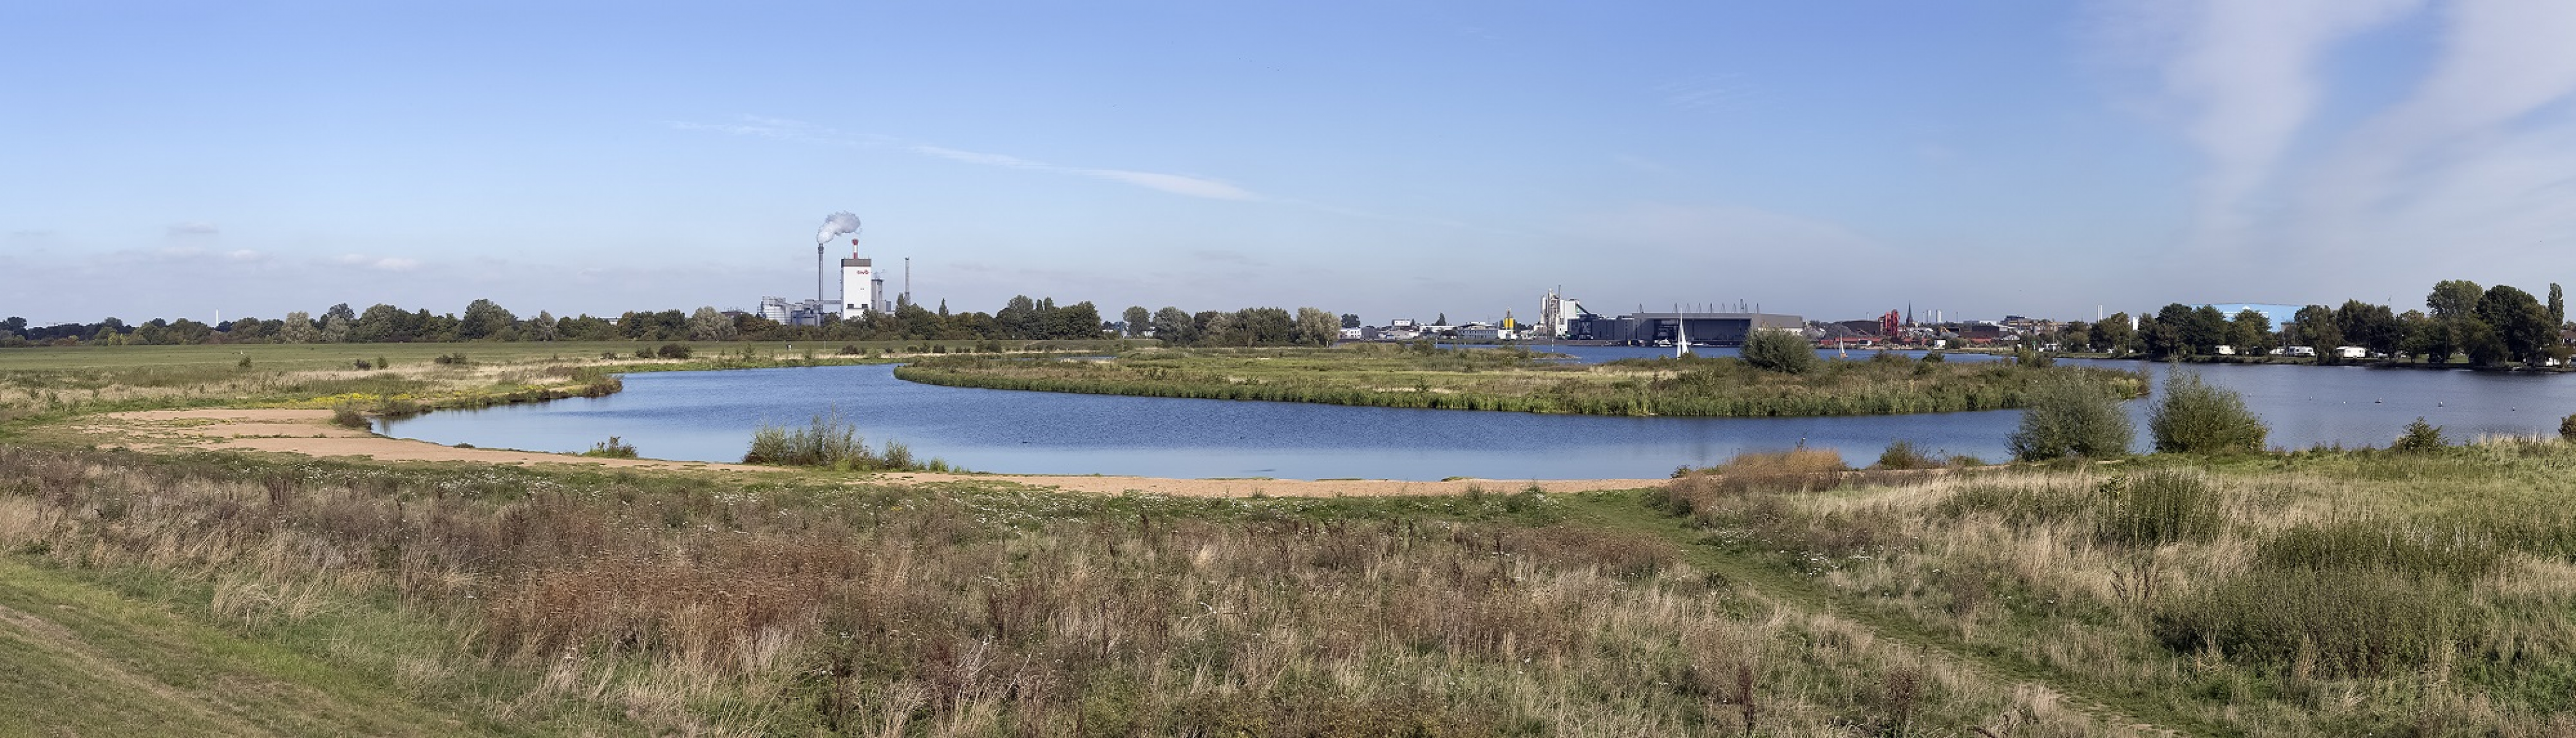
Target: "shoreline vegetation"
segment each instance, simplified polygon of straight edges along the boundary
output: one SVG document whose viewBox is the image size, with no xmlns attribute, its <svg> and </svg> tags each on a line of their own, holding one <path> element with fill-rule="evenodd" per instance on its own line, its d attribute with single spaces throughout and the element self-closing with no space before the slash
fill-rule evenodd
<svg viewBox="0 0 2576 738">
<path fill-rule="evenodd" d="M 1030 359 L 971 356 L 930 357 L 896 368 L 896 378 L 943 386 L 1140 396 L 1297 402 L 1382 407 L 1508 411 L 1559 414 L 1726 417 L 1864 415 L 1973 411 L 2024 407 L 2034 382 L 2043 377 L 2065 376 L 2107 396 L 2126 399 L 2145 395 L 2148 383 L 2142 373 L 2067 366 L 2046 367 L 2015 362 L 1946 363 L 1883 353 L 1864 361 L 1814 361 L 1795 372 L 1766 370 L 1734 357 L 1631 359 L 1596 365 L 1574 365 L 1517 347 L 1490 349 L 1432 349 L 1382 344 L 1351 344 L 1329 348 L 1277 349 L 1152 349 L 1128 351 L 1107 359 L 1092 357 Z"/>
</svg>

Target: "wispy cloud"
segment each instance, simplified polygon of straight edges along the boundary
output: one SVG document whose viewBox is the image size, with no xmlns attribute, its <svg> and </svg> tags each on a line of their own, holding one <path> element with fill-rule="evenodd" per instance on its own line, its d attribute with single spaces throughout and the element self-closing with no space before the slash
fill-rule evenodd
<svg viewBox="0 0 2576 738">
<path fill-rule="evenodd" d="M 2489 278 L 2576 267 L 2576 204 L 2576 45 L 2576 4 L 2503 0 L 2451 0 L 2430 6 L 2415 0 L 2287 0 L 2253 3 L 2205 0 L 2172 17 L 2170 44 L 2159 59 L 2168 100 L 2191 107 L 2182 134 L 2205 154 L 2195 241 L 2209 255 L 2305 265 L 2323 298 L 2413 292 L 2432 274 Z M 2315 120 L 2321 100 L 2342 91 L 2323 67 L 2340 42 L 2365 32 L 2420 18 L 2434 34 L 2420 76 L 2396 103 L 2344 120 Z M 2217 268 L 2217 274 L 2272 275 L 2278 270 Z"/>
<path fill-rule="evenodd" d="M 1685 111 L 1706 112 L 1740 109 L 1752 96 L 1752 89 L 1738 74 L 1717 74 L 1659 85 L 1651 90 L 1666 106 Z"/>
<path fill-rule="evenodd" d="M 1218 200 L 1253 201 L 1266 199 L 1248 190 L 1216 179 L 1198 176 L 1122 169 L 1063 166 L 1012 155 L 959 149 L 874 134 L 844 132 L 799 121 L 747 116 L 738 122 L 713 124 L 686 122 L 669 123 L 676 129 L 753 136 L 805 143 L 860 147 L 893 147 L 919 155 L 969 164 L 1072 175 L 1136 186 L 1177 195 Z"/>
<path fill-rule="evenodd" d="M 412 258 L 348 254 L 334 258 L 332 262 L 339 265 L 386 272 L 405 272 L 415 270 L 422 266 L 421 262 Z"/>
<path fill-rule="evenodd" d="M 2203 0 L 2187 10 L 2163 74 L 2168 95 L 2193 108 L 2185 135 L 2207 156 L 2210 164 L 2199 186 L 2199 220 L 2203 242 L 2228 239 L 2243 227 L 2248 203 L 2272 177 L 2290 143 L 2311 117 L 2324 91 L 2317 68 L 2324 54 L 2338 41 L 2398 18 L 2419 6 L 2418 0 L 2266 0 L 2262 2 Z"/>
</svg>

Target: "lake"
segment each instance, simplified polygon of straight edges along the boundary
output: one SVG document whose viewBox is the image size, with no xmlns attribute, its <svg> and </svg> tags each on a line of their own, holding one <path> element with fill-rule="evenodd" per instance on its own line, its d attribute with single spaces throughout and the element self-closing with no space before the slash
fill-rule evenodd
<svg viewBox="0 0 2576 738">
<path fill-rule="evenodd" d="M 1499 479 L 1661 478 L 1680 465 L 1712 465 L 1743 451 L 1805 446 L 1838 450 L 1853 465 L 1867 465 L 1891 440 L 1906 439 L 1922 450 L 2001 461 L 2019 411 L 1818 418 L 1632 418 L 1089 395 L 941 387 L 896 380 L 889 365 L 628 374 L 621 394 L 478 410 L 443 411 L 382 424 L 387 435 L 453 445 L 575 453 L 617 435 L 648 458 L 737 462 L 761 423 L 802 424 L 818 413 L 843 415 L 872 443 L 900 440 L 917 455 L 984 472 L 1182 477 L 1367 478 L 1434 480 L 1455 475 Z M 2208 383 L 2237 391 L 2271 428 L 2270 445 L 2294 449 L 2326 444 L 2385 446 L 2419 415 L 2459 440 L 2483 435 L 2555 433 L 2560 418 L 2576 410 L 2576 379 L 2554 375 L 2275 365 L 2194 365 Z M 1669 348 L 1558 347 L 1584 361 L 1669 354 Z M 2142 435 L 2133 448 L 2143 450 L 2147 399 L 2127 403 Z M 2166 366 L 2122 361 L 2076 362 L 2116 368 L 2149 367 L 2160 381 Z"/>
</svg>

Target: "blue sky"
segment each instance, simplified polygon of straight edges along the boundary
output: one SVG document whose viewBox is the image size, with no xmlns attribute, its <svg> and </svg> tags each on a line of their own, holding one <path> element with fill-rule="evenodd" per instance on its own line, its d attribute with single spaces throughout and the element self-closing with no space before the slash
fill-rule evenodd
<svg viewBox="0 0 2576 738">
<path fill-rule="evenodd" d="M 752 305 L 764 294 L 811 297 L 813 229 L 837 209 L 863 217 L 862 255 L 912 264 L 918 299 L 989 311 L 1014 294 L 1186 310 L 1315 306 L 1369 317 L 1530 318 L 1553 285 L 1603 311 L 1741 300 L 1816 318 L 1859 318 L 1907 305 L 1969 318 L 2019 314 L 2075 318 L 2182 302 L 2339 302 L 2350 297 L 2416 307 L 2436 278 L 2544 287 L 2576 276 L 2576 30 L 2576 4 L 2541 1 L 1550 3 L 56 3 L 0 5 L 0 312 L 41 322 L 255 315 L 384 302 L 448 312 L 486 296 L 524 315 Z"/>
</svg>

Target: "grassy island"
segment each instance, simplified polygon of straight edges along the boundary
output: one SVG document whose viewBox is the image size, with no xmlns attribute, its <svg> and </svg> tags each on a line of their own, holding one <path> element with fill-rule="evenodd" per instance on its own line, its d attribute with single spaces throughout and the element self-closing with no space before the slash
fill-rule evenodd
<svg viewBox="0 0 2576 738">
<path fill-rule="evenodd" d="M 1371 343 L 1325 349 L 1139 350 L 1109 358 L 1021 359 L 974 356 L 934 357 L 897 369 L 899 379 L 946 386 L 1185 398 L 1282 401 L 1384 407 L 1490 410 L 1593 415 L 1726 417 L 1872 415 L 2020 408 L 2034 379 L 2053 374 L 2073 376 L 2123 399 L 2145 394 L 2148 382 L 2141 373 L 2077 367 L 2039 367 L 2003 362 L 1947 363 L 1886 354 L 1864 361 L 1819 361 L 1799 372 L 1769 371 L 1735 358 L 1630 359 L 1599 365 L 1575 365 L 1520 348 L 1428 350 Z"/>
</svg>

